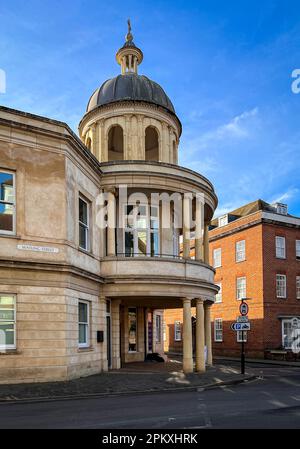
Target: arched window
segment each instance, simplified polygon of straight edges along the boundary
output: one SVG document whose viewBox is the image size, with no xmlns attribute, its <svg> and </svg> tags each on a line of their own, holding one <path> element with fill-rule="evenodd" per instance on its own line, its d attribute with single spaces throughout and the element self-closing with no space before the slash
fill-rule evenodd
<svg viewBox="0 0 300 449">
<path fill-rule="evenodd" d="M 86 147 L 91 151 L 92 146 L 92 142 L 90 137 L 88 137 L 86 141 Z"/>
<path fill-rule="evenodd" d="M 159 161 L 159 138 L 158 133 L 154 127 L 150 126 L 146 128 L 145 137 L 145 160 L 148 161 Z"/>
<path fill-rule="evenodd" d="M 123 134 L 123 130 L 121 126 L 117 125 L 115 125 L 109 130 L 108 137 L 108 161 L 112 161 L 123 160 L 124 158 L 124 151 Z"/>
</svg>

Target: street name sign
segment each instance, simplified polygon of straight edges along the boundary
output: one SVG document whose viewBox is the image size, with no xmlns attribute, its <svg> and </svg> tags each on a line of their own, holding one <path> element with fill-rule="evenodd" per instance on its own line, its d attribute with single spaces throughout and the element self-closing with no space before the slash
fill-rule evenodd
<svg viewBox="0 0 300 449">
<path fill-rule="evenodd" d="M 231 329 L 235 331 L 248 331 L 252 328 L 251 327 L 249 322 L 243 323 L 236 322 L 231 325 Z"/>
</svg>

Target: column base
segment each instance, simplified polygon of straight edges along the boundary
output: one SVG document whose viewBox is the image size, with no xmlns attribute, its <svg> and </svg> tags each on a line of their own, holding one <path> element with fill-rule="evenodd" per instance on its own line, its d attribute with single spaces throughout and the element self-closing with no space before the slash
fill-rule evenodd
<svg viewBox="0 0 300 449">
<path fill-rule="evenodd" d="M 201 373 L 205 373 L 206 371 L 205 363 L 203 364 L 202 360 L 197 361 L 197 358 L 196 360 L 196 372 Z"/>
<path fill-rule="evenodd" d="M 121 361 L 120 357 L 112 357 L 112 361 L 111 363 L 112 369 L 120 369 L 121 367 Z"/>
<path fill-rule="evenodd" d="M 193 361 L 189 359 L 183 359 L 183 372 L 186 374 L 193 373 Z"/>
</svg>

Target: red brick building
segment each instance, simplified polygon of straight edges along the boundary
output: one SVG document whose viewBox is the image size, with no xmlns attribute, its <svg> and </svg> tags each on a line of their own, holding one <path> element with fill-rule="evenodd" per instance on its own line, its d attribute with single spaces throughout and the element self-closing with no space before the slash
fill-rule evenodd
<svg viewBox="0 0 300 449">
<path fill-rule="evenodd" d="M 248 357 L 272 357 L 277 354 L 287 357 L 295 357 L 291 350 L 292 330 L 292 318 L 300 318 L 300 218 L 288 214 L 286 205 L 280 204 L 270 205 L 260 199 L 212 221 L 209 235 L 210 245 L 210 262 L 216 271 L 215 281 L 220 287 L 220 291 L 212 308 L 212 334 L 214 355 L 235 356 L 239 354 L 242 335 L 231 330 L 230 326 L 239 315 L 240 298 L 244 297 L 251 298 L 248 302 L 251 330 L 247 334 L 246 352 Z M 180 318 L 170 311 L 166 317 L 166 325 L 167 331 L 165 348 L 179 350 L 181 342 L 175 336 L 174 327 L 179 327 Z"/>
</svg>

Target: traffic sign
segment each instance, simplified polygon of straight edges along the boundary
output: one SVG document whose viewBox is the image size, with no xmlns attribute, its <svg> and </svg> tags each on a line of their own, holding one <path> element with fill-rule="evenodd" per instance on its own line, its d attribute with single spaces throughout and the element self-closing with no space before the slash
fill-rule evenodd
<svg viewBox="0 0 300 449">
<path fill-rule="evenodd" d="M 231 329 L 235 331 L 249 331 L 251 329 L 250 322 L 245 323 L 241 323 L 237 322 L 231 325 Z"/>
<path fill-rule="evenodd" d="M 243 317 L 244 316 L 248 315 L 249 308 L 247 303 L 243 302 L 240 305 L 240 313 Z"/>
<path fill-rule="evenodd" d="M 247 316 L 241 316 L 237 317 L 237 322 L 240 323 L 244 323 L 249 322 L 249 320 Z"/>
</svg>

